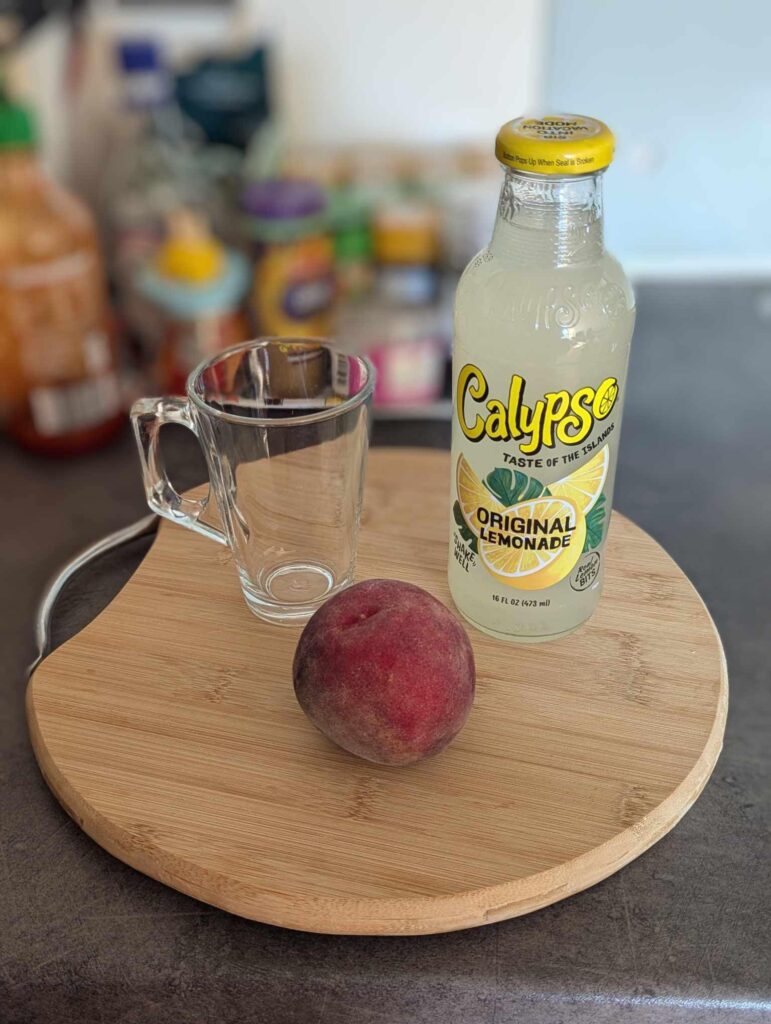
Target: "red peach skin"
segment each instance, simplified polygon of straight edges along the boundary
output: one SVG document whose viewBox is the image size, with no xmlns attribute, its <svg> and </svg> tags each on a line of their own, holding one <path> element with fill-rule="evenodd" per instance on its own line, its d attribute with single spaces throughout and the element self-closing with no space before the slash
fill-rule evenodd
<svg viewBox="0 0 771 1024">
<path fill-rule="evenodd" d="M 386 765 L 406 765 L 437 754 L 448 745 L 464 725 L 474 700 L 475 670 L 472 648 L 463 626 L 447 608 L 422 588 L 393 580 L 369 580 L 346 589 L 323 605 L 306 625 L 296 651 L 293 666 L 294 689 L 301 707 L 318 729 L 339 746 L 367 760 Z"/>
</svg>

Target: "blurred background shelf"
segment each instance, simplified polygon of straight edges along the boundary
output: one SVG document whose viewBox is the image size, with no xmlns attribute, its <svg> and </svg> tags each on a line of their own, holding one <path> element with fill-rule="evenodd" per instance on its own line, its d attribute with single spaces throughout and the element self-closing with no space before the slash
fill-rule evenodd
<svg viewBox="0 0 771 1024">
<path fill-rule="evenodd" d="M 109 340 L 125 408 L 141 392 L 178 390 L 195 361 L 219 347 L 257 333 L 332 334 L 343 347 L 371 355 L 379 368 L 378 416 L 445 418 L 452 301 L 456 276 L 488 239 L 501 178 L 489 144 L 496 125 L 518 112 L 546 107 L 584 111 L 608 120 L 617 135 L 618 153 L 606 184 L 608 245 L 638 282 L 763 281 L 771 277 L 771 209 L 754 186 L 771 159 L 771 132 L 758 116 L 770 91 L 764 40 L 771 30 L 771 12 L 754 0 L 743 0 L 741 17 L 722 5 L 654 4 L 642 19 L 627 5 L 573 5 L 557 0 L 482 0 L 472 15 L 466 5 L 400 0 L 373 8 L 340 0 L 247 0 L 184 2 L 53 0 L 46 4 L 9 1 L 0 8 L 3 89 L 32 116 L 42 168 L 90 209 L 99 232 Z M 14 394 L 0 396 L 0 422 L 8 423 L 34 387 L 58 388 L 62 382 L 6 369 L 9 351 L 29 346 L 0 322 L 0 377 L 20 380 Z M 52 409 L 73 406 L 50 395 L 26 409 L 47 409 L 46 429 L 53 429 Z M 287 196 L 299 178 L 307 190 L 294 211 Z M 13 267 L 15 254 L 5 247 L 1 265 Z M 82 369 L 76 405 L 85 402 Z M 54 351 L 55 323 L 45 330 Z"/>
<path fill-rule="evenodd" d="M 433 420 L 450 422 L 452 413 L 452 401 L 448 398 L 425 404 L 410 404 L 399 406 L 379 407 L 375 409 L 374 416 L 376 421 L 425 420 Z"/>
</svg>

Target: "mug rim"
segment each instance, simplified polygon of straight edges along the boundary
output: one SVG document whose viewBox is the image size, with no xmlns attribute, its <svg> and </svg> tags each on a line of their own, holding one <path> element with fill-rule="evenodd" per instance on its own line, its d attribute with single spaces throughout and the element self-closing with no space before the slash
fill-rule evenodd
<svg viewBox="0 0 771 1024">
<path fill-rule="evenodd" d="M 328 339 L 312 337 L 274 336 L 261 336 L 223 349 L 200 363 L 189 375 L 186 382 L 186 396 L 193 404 L 207 414 L 227 421 L 266 427 L 305 426 L 337 417 L 363 404 L 371 398 L 376 384 L 376 370 L 370 359 L 365 356 L 343 352 Z M 275 343 L 290 343 L 318 345 L 358 362 L 366 370 L 367 378 L 364 386 L 339 404 L 300 416 L 275 417 L 249 416 L 224 411 L 211 405 L 195 391 L 195 385 L 206 370 L 236 353 L 258 348 L 263 348 Z"/>
</svg>

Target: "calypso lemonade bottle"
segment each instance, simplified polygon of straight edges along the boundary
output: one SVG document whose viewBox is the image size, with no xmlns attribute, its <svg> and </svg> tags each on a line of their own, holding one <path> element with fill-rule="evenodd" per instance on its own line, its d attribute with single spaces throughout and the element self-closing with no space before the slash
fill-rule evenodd
<svg viewBox="0 0 771 1024">
<path fill-rule="evenodd" d="M 506 171 L 490 246 L 472 260 L 460 280 L 456 297 L 453 365 L 452 510 L 449 585 L 459 611 L 482 631 L 511 641 L 538 642 L 567 635 L 592 615 L 601 591 L 635 305 L 631 287 L 619 263 L 604 250 L 601 176 L 612 160 L 614 139 L 603 122 L 570 114 L 518 119 L 504 125 L 496 138 L 496 156 Z"/>
</svg>

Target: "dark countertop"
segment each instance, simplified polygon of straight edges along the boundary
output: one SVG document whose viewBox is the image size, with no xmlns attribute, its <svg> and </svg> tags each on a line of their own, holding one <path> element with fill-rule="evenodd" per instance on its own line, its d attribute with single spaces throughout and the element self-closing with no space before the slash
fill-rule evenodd
<svg viewBox="0 0 771 1024">
<path fill-rule="evenodd" d="M 32 621 L 45 581 L 77 549 L 146 514 L 129 433 L 107 450 L 72 462 L 42 462 L 0 443 L 0 459 L 6 496 L 0 541 L 3 587 L 0 597 L 0 1023 L 210 1024 L 402 1024 L 539 1024 L 771 1020 L 771 809 L 768 664 L 771 653 L 771 448 L 768 437 L 771 324 L 758 314 L 761 287 L 736 285 L 642 288 L 615 504 L 655 536 L 692 578 L 715 618 L 728 654 L 731 695 L 725 750 L 701 799 L 678 827 L 641 858 L 593 889 L 526 917 L 475 930 L 420 938 L 345 938 L 296 933 L 244 921 L 174 892 L 114 860 L 78 830 L 50 796 L 37 770 L 26 736 L 23 705 L 24 669 L 33 656 Z M 71 623 L 93 612 L 137 562 L 141 541 L 115 561 L 99 563 L 63 600 L 60 613 Z M 448 445 L 447 424 L 378 424 L 374 443 Z M 181 484 L 200 478 L 200 461 L 173 438 Z"/>
</svg>

